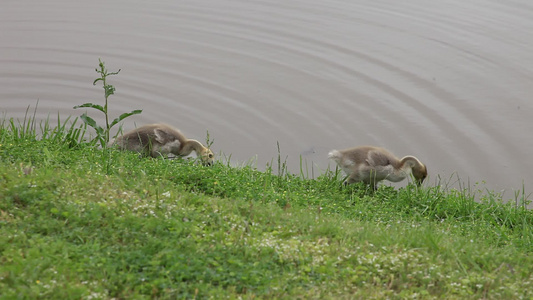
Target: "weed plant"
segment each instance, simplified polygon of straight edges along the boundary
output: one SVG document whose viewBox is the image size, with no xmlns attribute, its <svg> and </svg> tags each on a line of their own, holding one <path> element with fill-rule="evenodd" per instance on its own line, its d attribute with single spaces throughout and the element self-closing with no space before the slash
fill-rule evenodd
<svg viewBox="0 0 533 300">
<path fill-rule="evenodd" d="M 328 171 L 313 180 L 289 173 L 279 154 L 276 166 L 269 165 L 264 173 L 249 165 L 231 168 L 229 160 L 216 162 L 213 167 L 205 167 L 187 159 L 163 159 L 141 158 L 136 154 L 96 148 L 82 141 L 84 132 L 64 126 L 41 126 L 45 131 L 39 139 L 33 130 L 37 126 L 2 122 L 0 136 L 0 298 L 103 299 L 237 299 L 275 298 L 286 299 L 459 299 L 527 299 L 532 297 L 533 269 L 533 213 L 522 206 L 504 203 L 493 193 L 484 194 L 477 203 L 468 189 L 448 189 L 444 183 L 429 187 L 408 186 L 400 189 L 384 186 L 375 191 L 363 185 L 341 186 L 340 171 Z M 102 163 L 108 156 L 110 162 L 108 172 L 103 172 Z"/>
<path fill-rule="evenodd" d="M 104 92 L 104 96 L 105 102 L 103 106 L 97 104 L 89 103 L 81 104 L 83 105 L 74 106 L 74 109 L 81 108 L 92 108 L 102 112 L 105 116 L 105 127 L 98 125 L 95 120 L 85 113 L 81 115 L 81 118 L 84 122 L 95 130 L 97 135 L 96 138 L 99 141 L 102 148 L 106 148 L 110 140 L 110 129 L 121 121 L 128 117 L 136 114 L 140 114 L 143 110 L 134 110 L 128 113 L 123 113 L 109 124 L 108 105 L 108 100 L 109 96 L 113 95 L 115 91 L 115 87 L 107 82 L 109 76 L 117 75 L 120 71 L 120 69 L 116 72 L 109 72 L 105 66 L 105 63 L 99 58 L 99 68 L 95 69 L 100 76 L 94 80 L 93 85 L 96 85 L 97 82 L 102 81 Z"/>
</svg>

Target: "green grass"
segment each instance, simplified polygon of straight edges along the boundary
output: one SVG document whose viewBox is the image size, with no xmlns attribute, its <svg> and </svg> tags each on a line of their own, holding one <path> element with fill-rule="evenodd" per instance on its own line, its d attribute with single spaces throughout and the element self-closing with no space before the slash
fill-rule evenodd
<svg viewBox="0 0 533 300">
<path fill-rule="evenodd" d="M 249 166 L 233 167 L 226 161 L 218 162 L 212 167 L 205 167 L 192 161 L 140 158 L 135 154 L 97 148 L 94 144 L 84 142 L 85 126 L 61 122 L 58 117 L 58 127 L 31 123 L 3 122 L 0 130 L 0 299 L 209 299 L 233 298 L 334 299 L 442 299 L 516 299 L 533 297 L 533 213 L 517 203 L 504 204 L 495 193 L 478 194 L 479 203 L 468 189 L 456 190 L 443 185 L 419 188 L 412 186 L 399 189 L 383 186 L 374 192 L 362 185 L 341 187 L 341 173 L 328 172 L 313 180 L 288 173 L 281 159 L 261 172 Z"/>
</svg>

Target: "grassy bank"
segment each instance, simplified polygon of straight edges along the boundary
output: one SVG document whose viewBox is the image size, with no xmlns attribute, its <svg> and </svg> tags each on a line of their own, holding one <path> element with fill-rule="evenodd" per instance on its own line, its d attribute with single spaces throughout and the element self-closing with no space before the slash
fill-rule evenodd
<svg viewBox="0 0 533 300">
<path fill-rule="evenodd" d="M 76 125 L 36 128 L 35 124 L 17 125 L 5 121 L 0 129 L 0 299 L 111 299 L 158 298 L 162 299 L 281 298 L 289 299 L 462 298 L 516 299 L 533 297 L 533 213 L 514 203 L 503 205 L 497 196 L 487 193 L 478 204 L 467 191 L 447 189 L 442 186 L 416 188 L 412 186 L 396 190 L 385 186 L 373 193 L 361 185 L 343 188 L 340 184 L 342 174 L 328 173 L 312 180 L 289 174 L 280 162 L 260 172 L 248 166 L 232 167 L 226 162 L 218 162 L 212 167 L 205 167 L 186 160 L 140 159 L 136 154 L 99 149 L 84 141 L 84 129 Z"/>
</svg>

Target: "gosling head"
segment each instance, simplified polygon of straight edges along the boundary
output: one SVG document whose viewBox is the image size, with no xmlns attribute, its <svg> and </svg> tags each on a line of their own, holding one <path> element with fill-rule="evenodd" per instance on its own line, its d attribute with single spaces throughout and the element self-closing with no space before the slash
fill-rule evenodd
<svg viewBox="0 0 533 300">
<path fill-rule="evenodd" d="M 405 156 L 401 161 L 402 168 L 408 168 L 414 179 L 416 184 L 419 186 L 423 183 L 424 180 L 427 176 L 427 167 L 415 157 L 413 156 Z"/>
<path fill-rule="evenodd" d="M 209 148 L 203 147 L 202 151 L 201 149 L 200 158 L 201 160 L 204 165 L 209 166 L 213 165 L 214 161 L 214 155 L 212 151 Z"/>
<path fill-rule="evenodd" d="M 414 178 L 417 185 L 420 186 L 422 186 L 421 185 L 427 176 L 427 168 L 424 164 L 420 164 L 415 166 L 412 168 L 412 174 Z"/>
</svg>

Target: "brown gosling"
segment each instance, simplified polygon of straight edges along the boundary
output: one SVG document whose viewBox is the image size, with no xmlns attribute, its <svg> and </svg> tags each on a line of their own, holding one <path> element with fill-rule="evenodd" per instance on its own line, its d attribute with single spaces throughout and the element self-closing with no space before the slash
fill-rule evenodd
<svg viewBox="0 0 533 300">
<path fill-rule="evenodd" d="M 394 154 L 383 148 L 371 146 L 361 146 L 348 149 L 340 150 L 333 150 L 329 152 L 328 157 L 336 162 L 339 167 L 348 175 L 348 179 L 344 183 L 344 185 L 359 182 L 363 182 L 371 185 L 375 190 L 379 181 L 386 180 L 393 182 L 399 182 L 412 174 L 416 183 L 419 187 L 427 176 L 427 167 L 414 156 L 406 156 L 399 160 Z"/>
<path fill-rule="evenodd" d="M 180 131 L 165 124 L 151 124 L 145 125 L 128 132 L 114 140 L 111 144 L 116 146 L 121 150 L 127 150 L 141 153 L 142 156 L 160 157 L 164 157 L 169 154 L 173 154 L 179 156 L 188 156 L 193 150 L 201 160 L 204 165 L 212 165 L 214 160 L 214 155 L 211 150 L 204 146 L 198 140 L 187 139 Z"/>
</svg>

